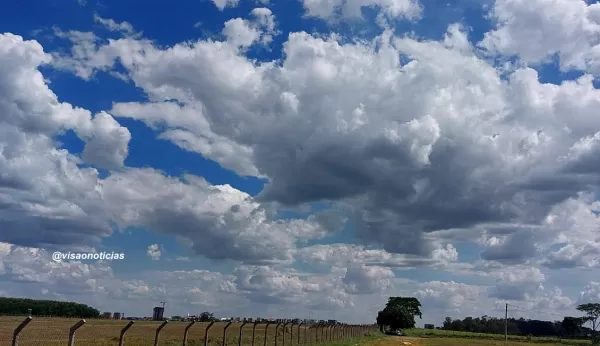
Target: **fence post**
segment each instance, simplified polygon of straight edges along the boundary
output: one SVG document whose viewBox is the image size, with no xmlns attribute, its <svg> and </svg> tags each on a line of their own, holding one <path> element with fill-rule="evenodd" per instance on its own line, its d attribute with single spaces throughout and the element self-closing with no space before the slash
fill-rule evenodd
<svg viewBox="0 0 600 346">
<path fill-rule="evenodd" d="M 301 336 L 300 331 L 301 333 L 301 329 L 300 329 L 303 323 L 304 322 L 300 322 L 298 325 L 297 332 L 297 337 L 298 341 L 297 345 L 300 345 Z"/>
<path fill-rule="evenodd" d="M 222 346 L 226 346 L 227 344 L 227 330 L 229 327 L 233 322 L 231 321 L 229 321 L 227 325 L 224 327 L 223 334 Z"/>
<path fill-rule="evenodd" d="M 258 322 L 259 321 L 255 321 L 253 325 L 252 334 L 252 346 L 256 345 L 255 344 L 255 333 Z"/>
<path fill-rule="evenodd" d="M 244 321 L 240 327 L 239 334 L 238 346 L 241 346 L 242 344 L 242 336 L 243 328 L 247 323 L 247 321 Z"/>
<path fill-rule="evenodd" d="M 187 325 L 184 331 L 183 342 L 183 346 L 187 346 L 188 337 L 189 329 L 197 322 L 193 320 Z"/>
<path fill-rule="evenodd" d="M 128 329 L 134 324 L 134 323 L 133 319 L 132 321 L 128 321 L 130 322 L 121 330 L 120 335 L 119 342 L 119 346 L 123 346 L 124 344 L 125 334 Z"/>
<path fill-rule="evenodd" d="M 275 329 L 275 346 L 277 346 L 278 342 L 277 344 L 278 338 L 278 332 L 279 326 L 283 323 L 277 323 Z"/>
<path fill-rule="evenodd" d="M 325 339 L 325 325 L 321 325 L 321 341 L 322 343 Z"/>
<path fill-rule="evenodd" d="M 168 321 L 166 320 L 156 329 L 155 336 L 154 346 L 158 346 L 159 336 L 161 331 L 168 323 Z"/>
<path fill-rule="evenodd" d="M 20 332 L 32 321 L 32 317 L 28 316 L 14 329 L 13 334 L 12 342 L 12 346 L 18 346 L 18 341 Z"/>
<path fill-rule="evenodd" d="M 308 323 L 304 326 L 304 345 L 308 344 L 307 343 L 307 329 L 311 328 L 310 327 L 310 322 Z"/>
<path fill-rule="evenodd" d="M 266 346 L 267 345 L 268 331 L 268 327 L 273 323 L 269 321 L 265 327 L 264 336 L 264 345 L 262 346 Z"/>
<path fill-rule="evenodd" d="M 78 329 L 86 323 L 85 319 L 83 319 L 77 322 L 77 323 L 70 328 L 69 333 L 68 346 L 74 346 L 74 342 L 75 334 L 76 330 Z"/>
<path fill-rule="evenodd" d="M 208 332 L 211 327 L 212 327 L 215 322 L 213 321 L 209 323 L 209 325 L 205 328 L 204 339 L 204 346 L 207 346 L 208 344 Z"/>
<path fill-rule="evenodd" d="M 285 346 L 285 341 L 287 332 L 287 328 L 286 327 L 291 323 L 289 322 L 285 322 L 283 325 L 283 338 L 282 345 Z"/>
</svg>

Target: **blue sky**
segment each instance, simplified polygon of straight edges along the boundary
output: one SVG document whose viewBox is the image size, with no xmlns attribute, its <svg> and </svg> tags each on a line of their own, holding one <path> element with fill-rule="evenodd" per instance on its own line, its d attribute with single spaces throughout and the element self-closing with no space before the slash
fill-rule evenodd
<svg viewBox="0 0 600 346">
<path fill-rule="evenodd" d="M 0 89 L 0 149 L 0 260 L 0 278 L 7 286 L 0 293 L 83 301 L 108 311 L 122 305 L 130 315 L 148 315 L 150 307 L 168 296 L 173 315 L 192 309 L 214 311 L 217 315 L 308 314 L 369 323 L 390 295 L 415 295 L 423 302 L 426 322 L 440 323 L 445 316 L 493 315 L 501 302 L 554 313 L 571 313 L 578 302 L 600 300 L 600 284 L 592 280 L 600 265 L 600 247 L 597 193 L 600 122 L 595 115 L 600 103 L 600 59 L 596 37 L 600 32 L 600 4 L 579 0 L 483 1 L 381 0 L 334 2 L 294 0 L 225 2 L 196 0 L 129 2 L 105 0 L 11 2 L 0 14 L 0 59 L 7 68 L 0 70 L 5 89 Z M 50 263 L 49 252 L 80 250 L 125 252 L 123 261 Z M 61 282 L 64 272 L 81 272 L 81 282 Z M 23 291 L 23 280 L 35 282 Z M 373 312 L 368 319 L 357 311 Z"/>
</svg>

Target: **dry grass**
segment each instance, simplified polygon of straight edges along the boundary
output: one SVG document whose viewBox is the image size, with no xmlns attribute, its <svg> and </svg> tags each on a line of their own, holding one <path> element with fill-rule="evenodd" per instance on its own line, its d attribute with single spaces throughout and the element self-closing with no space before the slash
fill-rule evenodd
<svg viewBox="0 0 600 346">
<path fill-rule="evenodd" d="M 408 329 L 404 330 L 405 335 L 413 337 L 433 338 L 437 339 L 441 338 L 464 339 L 472 339 L 481 340 L 500 341 L 504 346 L 504 340 L 505 336 L 502 334 L 494 334 L 478 333 L 432 329 L 424 329 L 417 328 L 413 329 Z M 591 345 L 591 340 L 560 339 L 556 337 L 531 337 L 529 340 L 526 336 L 509 335 L 508 338 L 510 342 L 518 342 L 519 345 L 523 345 L 528 342 L 538 344 L 543 343 L 552 345 L 556 344 L 565 345 Z"/>
<path fill-rule="evenodd" d="M 445 346 L 462 346 L 466 345 L 471 346 L 540 346 L 540 342 L 534 342 L 532 343 L 523 341 L 509 340 L 506 344 L 504 341 L 489 339 L 479 339 L 471 338 L 467 339 L 463 338 L 455 338 L 445 337 L 437 338 L 397 337 L 385 337 L 366 344 L 365 346 Z M 553 346 L 565 345 L 564 343 L 545 343 L 542 345 Z"/>
<path fill-rule="evenodd" d="M 69 328 L 76 323 L 78 319 L 44 318 L 34 318 L 19 336 L 19 346 L 62 346 L 67 345 Z M 93 320 L 89 320 L 77 331 L 75 339 L 78 346 L 117 346 L 121 329 L 127 325 L 129 321 Z M 144 321 L 135 321 L 134 325 L 126 332 L 125 345 L 130 346 L 140 346 L 153 345 L 156 329 L 162 322 Z M 184 322 L 169 322 L 160 333 L 159 346 L 178 346 L 182 345 L 184 330 L 188 323 Z M 0 317 L 0 346 L 9 346 L 14 328 L 24 319 L 21 317 Z M 208 323 L 196 323 L 189 329 L 188 340 L 190 346 L 203 345 L 204 335 Z M 222 345 L 224 328 L 227 323 L 217 322 L 209 330 L 208 337 L 209 345 Z M 232 323 L 227 330 L 227 345 L 238 345 L 241 323 Z M 304 344 L 305 332 L 308 342 L 314 344 L 317 333 L 316 329 L 306 329 L 300 326 L 300 334 L 301 344 Z M 294 326 L 290 333 L 289 327 L 285 337 L 285 345 L 298 345 L 298 326 Z M 247 323 L 242 330 L 242 345 L 251 345 L 253 324 Z M 265 339 L 265 324 L 258 324 L 255 333 L 255 346 L 263 346 Z M 271 324 L 266 331 L 267 345 L 275 345 L 275 326 Z M 280 326 L 277 339 L 277 345 L 283 346 L 283 331 Z M 318 338 L 322 339 L 320 328 Z"/>
</svg>

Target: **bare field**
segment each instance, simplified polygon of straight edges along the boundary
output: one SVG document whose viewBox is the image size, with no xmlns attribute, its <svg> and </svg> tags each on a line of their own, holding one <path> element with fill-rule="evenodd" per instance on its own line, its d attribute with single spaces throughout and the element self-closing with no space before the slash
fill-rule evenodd
<svg viewBox="0 0 600 346">
<path fill-rule="evenodd" d="M 19 346 L 63 346 L 67 344 L 69 328 L 76 323 L 79 319 L 45 318 L 38 318 L 34 318 L 21 333 L 19 339 Z M 117 346 L 121 330 L 130 322 L 125 320 L 88 320 L 76 333 L 75 345 L 90 346 Z M 146 321 L 135 321 L 134 325 L 125 334 L 125 345 L 132 346 L 153 345 L 156 331 L 162 322 Z M 170 322 L 160 331 L 159 346 L 181 346 L 185 328 L 189 323 L 185 322 Z M 0 317 L 0 346 L 9 346 L 12 339 L 13 330 L 25 318 L 19 317 Z M 196 323 L 190 329 L 188 335 L 188 344 L 192 346 L 203 345 L 204 335 L 208 323 Z M 291 331 L 289 326 L 284 340 L 283 327 L 279 328 L 277 340 L 277 345 L 298 345 L 298 326 L 294 326 Z M 225 322 L 217 322 L 209 330 L 208 337 L 209 345 L 222 345 Z M 228 327 L 226 339 L 228 345 L 238 345 L 241 323 L 233 323 Z M 300 326 L 300 342 L 304 345 L 305 334 L 308 342 L 314 344 L 317 336 L 317 329 L 306 329 Z M 255 331 L 255 346 L 261 346 L 265 344 L 265 324 L 258 324 Z M 242 345 L 251 345 L 253 324 L 248 322 L 242 330 Z M 275 345 L 275 325 L 271 325 L 266 330 L 267 345 Z M 322 340 L 322 329 L 318 329 L 318 339 Z"/>
</svg>

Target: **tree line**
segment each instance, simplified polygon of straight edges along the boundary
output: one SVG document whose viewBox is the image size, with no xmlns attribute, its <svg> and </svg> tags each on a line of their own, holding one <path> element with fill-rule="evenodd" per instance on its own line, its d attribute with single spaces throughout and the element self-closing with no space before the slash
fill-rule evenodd
<svg viewBox="0 0 600 346">
<path fill-rule="evenodd" d="M 506 327 L 509 335 L 552 336 L 562 337 L 571 336 L 571 337 L 584 336 L 590 333 L 590 329 L 581 325 L 580 323 L 575 323 L 573 328 L 568 328 L 568 322 L 560 321 L 551 321 L 535 320 L 520 318 L 508 318 Z M 461 319 L 453 319 L 447 316 L 441 329 L 446 330 L 478 333 L 497 334 L 505 334 L 505 319 L 486 316 L 480 317 L 468 317 Z M 567 320 L 573 317 L 565 317 Z"/>
<path fill-rule="evenodd" d="M 600 328 L 600 303 L 588 303 L 577 306 L 577 310 L 581 312 L 583 316 L 579 317 L 564 317 L 562 321 L 550 321 L 534 320 L 521 318 L 517 319 L 513 318 L 508 319 L 485 316 L 481 317 L 468 317 L 461 319 L 446 318 L 441 329 L 455 331 L 494 334 L 504 334 L 506 329 L 507 334 L 524 336 L 591 337 L 593 345 L 600 345 L 600 336 L 598 332 Z M 394 330 L 415 328 L 416 322 L 414 317 L 422 318 L 421 304 L 417 298 L 411 297 L 390 297 L 384 309 L 378 312 L 376 320 L 382 333 L 387 326 Z M 585 327 L 587 323 L 591 328 Z"/>
<path fill-rule="evenodd" d="M 18 298 L 0 297 L 0 314 L 11 315 L 28 315 L 31 309 L 31 315 L 34 316 L 72 317 L 83 318 L 98 318 L 100 315 L 100 311 L 87 305 L 74 302 L 68 302 L 48 300 L 39 300 L 23 298 Z"/>
<path fill-rule="evenodd" d="M 446 316 L 441 329 L 447 330 L 468 332 L 498 334 L 504 334 L 506 329 L 507 334 L 525 336 L 529 335 L 538 337 L 545 336 L 568 337 L 584 337 L 591 336 L 594 342 L 598 342 L 598 337 L 597 332 L 600 315 L 600 304 L 596 303 L 578 305 L 577 310 L 581 311 L 586 316 L 578 317 L 565 316 L 562 321 L 548 321 L 519 318 L 520 319 L 510 318 L 506 319 L 486 316 L 473 318 L 474 317 L 467 317 L 463 319 L 454 319 Z M 585 324 L 589 324 L 592 328 L 585 327 Z"/>
</svg>

